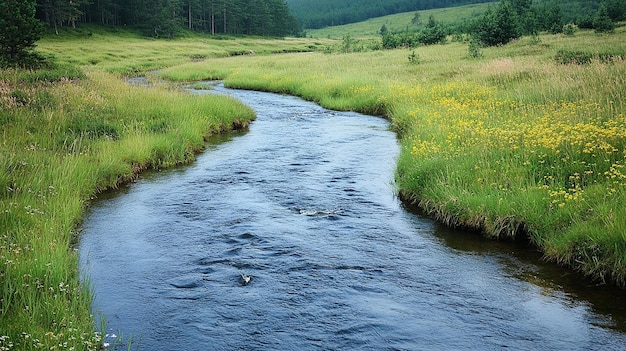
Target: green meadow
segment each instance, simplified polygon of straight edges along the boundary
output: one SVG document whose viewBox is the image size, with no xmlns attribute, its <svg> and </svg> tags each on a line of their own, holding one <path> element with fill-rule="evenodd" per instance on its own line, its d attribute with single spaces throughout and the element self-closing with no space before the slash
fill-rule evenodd
<svg viewBox="0 0 626 351">
<path fill-rule="evenodd" d="M 316 38 L 265 39 L 261 38 L 206 37 L 191 33 L 175 40 L 145 39 L 129 31 L 85 27 L 40 40 L 37 51 L 57 57 L 55 67 L 44 71 L 0 70 L 0 270 L 0 350 L 63 349 L 100 350 L 101 336 L 94 332 L 90 291 L 79 279 L 76 245 L 81 218 L 91 199 L 100 192 L 133 180 L 145 168 L 159 168 L 192 161 L 209 135 L 245 127 L 255 118 L 252 111 L 235 100 L 218 96 L 191 96 L 180 89 L 178 84 L 222 78 L 228 87 L 264 90 L 297 95 L 332 109 L 357 111 L 389 118 L 402 146 L 396 174 L 398 194 L 406 201 L 417 205 L 426 213 L 449 225 L 478 231 L 495 238 L 525 237 L 545 254 L 546 258 L 587 274 L 592 279 L 624 287 L 626 276 L 626 27 L 607 35 L 581 30 L 570 36 L 559 34 L 520 39 L 504 46 L 480 49 L 480 55 L 470 55 L 467 42 L 450 41 L 446 44 L 408 49 L 341 53 L 342 42 L 325 33 Z M 126 78 L 146 75 L 153 84 L 146 86 L 129 85 Z"/>
<path fill-rule="evenodd" d="M 38 52 L 53 55 L 60 61 L 79 66 L 87 66 L 124 76 L 134 76 L 165 67 L 212 58 L 254 54 L 259 55 L 292 52 L 307 52 L 320 49 L 332 42 L 324 39 L 310 40 L 299 38 L 271 39 L 259 37 L 236 37 L 222 36 L 212 37 L 190 32 L 180 33 L 176 40 L 153 39 L 142 36 L 135 31 L 116 28 L 104 28 L 85 25 L 84 27 L 74 29 L 64 28 L 59 36 L 49 35 L 38 42 Z"/>
</svg>

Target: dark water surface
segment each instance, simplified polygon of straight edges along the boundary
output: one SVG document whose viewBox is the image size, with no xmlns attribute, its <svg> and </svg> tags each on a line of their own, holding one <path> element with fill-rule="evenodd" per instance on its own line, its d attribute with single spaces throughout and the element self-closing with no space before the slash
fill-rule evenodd
<svg viewBox="0 0 626 351">
<path fill-rule="evenodd" d="M 625 295 L 612 289 L 590 287 L 576 275 L 541 262 L 535 252 L 520 244 L 486 241 L 476 235 L 448 230 L 406 210 L 394 195 L 393 174 L 399 148 L 387 122 L 379 118 L 326 110 L 297 98 L 259 92 L 235 91 L 217 87 L 217 91 L 235 96 L 256 110 L 258 117 L 248 132 L 230 136 L 208 148 L 192 166 L 147 174 L 138 181 L 96 202 L 85 220 L 80 246 L 81 266 L 95 288 L 94 311 L 108 320 L 109 343 L 132 336 L 132 349 L 149 350 L 493 350 L 622 350 L 626 348 Z M 240 280 L 242 274 L 253 277 L 246 286 Z"/>
</svg>

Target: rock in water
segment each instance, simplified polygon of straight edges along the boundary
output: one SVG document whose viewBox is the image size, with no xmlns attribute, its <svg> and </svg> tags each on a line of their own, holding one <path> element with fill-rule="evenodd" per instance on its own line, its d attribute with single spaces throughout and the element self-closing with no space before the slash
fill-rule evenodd
<svg viewBox="0 0 626 351">
<path fill-rule="evenodd" d="M 252 277 L 249 275 L 241 274 L 240 279 L 241 284 L 245 286 L 246 285 L 248 285 L 251 281 Z"/>
</svg>

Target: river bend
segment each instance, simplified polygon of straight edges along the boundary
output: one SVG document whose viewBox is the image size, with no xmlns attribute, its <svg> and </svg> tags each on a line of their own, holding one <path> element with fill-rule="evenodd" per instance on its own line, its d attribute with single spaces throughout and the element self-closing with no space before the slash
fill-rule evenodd
<svg viewBox="0 0 626 351">
<path fill-rule="evenodd" d="M 626 346 L 623 300 L 612 291 L 586 300 L 576 289 L 562 286 L 563 269 L 546 278 L 546 267 L 527 249 L 511 243 L 488 242 L 472 234 L 450 231 L 405 210 L 394 194 L 393 175 L 399 146 L 385 119 L 327 110 L 298 98 L 259 92 L 229 90 L 217 85 L 213 92 L 232 95 L 253 108 L 259 116 L 247 132 L 223 137 L 219 143 L 212 143 L 193 165 L 149 174 L 114 193 L 103 194 L 86 216 L 79 248 L 82 272 L 89 278 L 95 293 L 94 312 L 107 319 L 108 342 L 126 350 L 125 341 L 132 337 L 131 349 L 143 350 L 497 350 L 620 350 Z M 247 284 L 240 279 L 242 275 L 252 277 Z"/>
</svg>

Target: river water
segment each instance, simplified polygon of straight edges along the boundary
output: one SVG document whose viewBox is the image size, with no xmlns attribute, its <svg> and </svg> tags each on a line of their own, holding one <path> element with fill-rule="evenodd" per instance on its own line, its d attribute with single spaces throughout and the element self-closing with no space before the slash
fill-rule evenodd
<svg viewBox="0 0 626 351">
<path fill-rule="evenodd" d="M 95 293 L 94 314 L 106 318 L 109 348 L 149 350 L 490 350 L 623 350 L 626 346 L 626 314 L 624 294 L 608 288 L 590 286 L 574 274 L 541 262 L 538 255 L 524 244 L 487 241 L 474 234 L 448 230 L 404 208 L 394 194 L 393 175 L 399 146 L 385 119 L 329 110 L 294 97 L 258 92 L 229 90 L 217 85 L 212 93 L 230 94 L 253 108 L 258 115 L 248 132 L 224 136 L 212 143 L 193 165 L 166 171 L 147 173 L 140 180 L 96 200 L 85 219 L 79 248 L 82 273 L 90 280 Z M 242 275 L 251 277 L 249 283 L 242 282 Z"/>
</svg>

